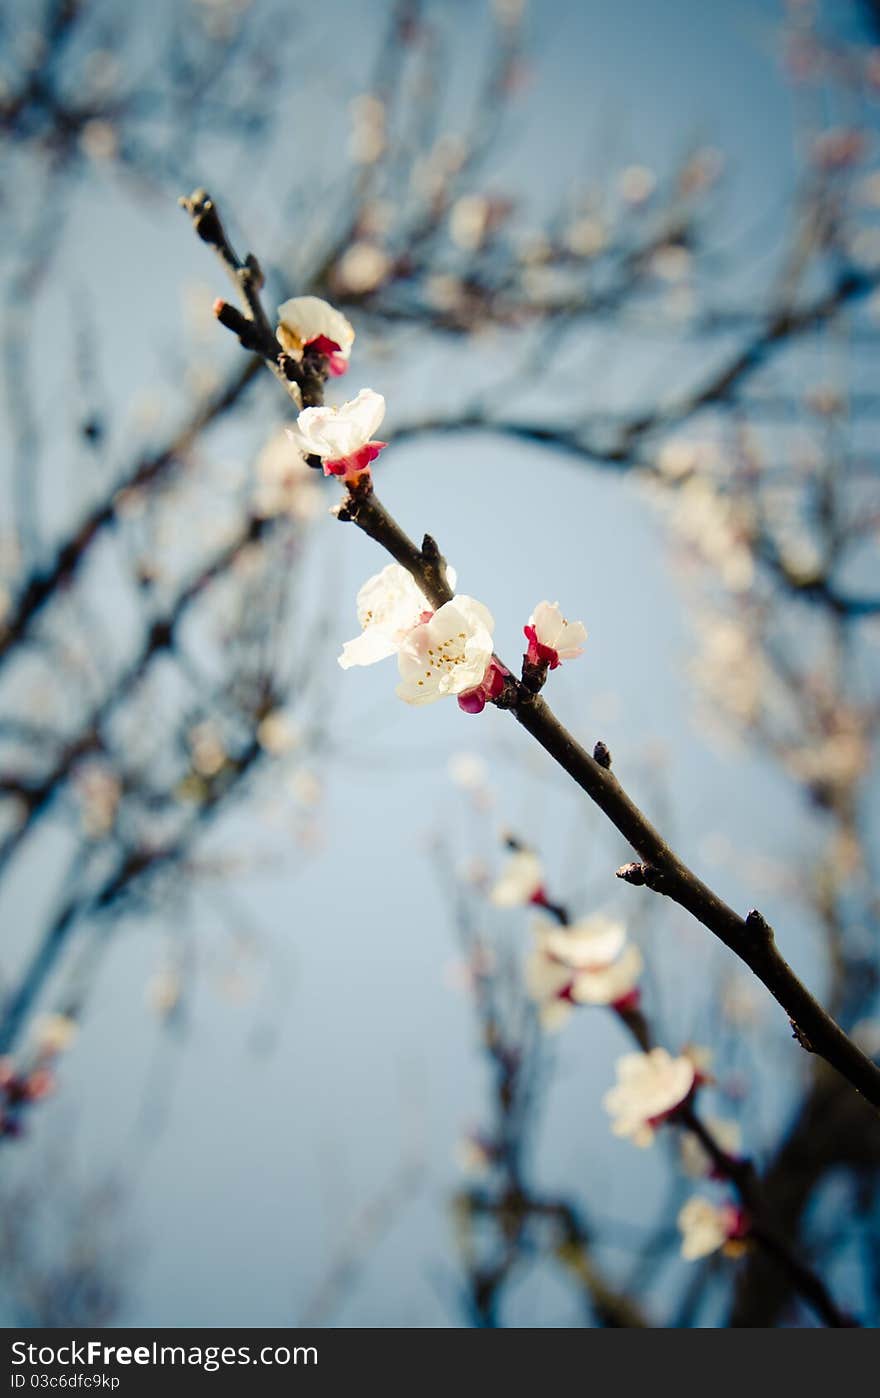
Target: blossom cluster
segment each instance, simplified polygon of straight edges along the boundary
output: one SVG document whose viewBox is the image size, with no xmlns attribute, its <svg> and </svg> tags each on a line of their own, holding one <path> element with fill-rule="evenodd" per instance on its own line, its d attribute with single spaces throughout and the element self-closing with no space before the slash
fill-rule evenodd
<svg viewBox="0 0 880 1398">
<path fill-rule="evenodd" d="M 420 706 L 453 695 L 465 712 L 476 713 L 501 695 L 508 673 L 493 652 L 494 618 L 486 606 L 470 596 L 458 593 L 435 610 L 412 576 L 398 564 L 392 564 L 366 581 L 357 596 L 357 611 L 363 634 L 345 645 L 338 661 L 343 668 L 369 664 L 396 654 L 400 677 L 396 694 L 407 703 Z M 372 464 L 387 444 L 375 437 L 385 415 L 385 398 L 367 387 L 342 405 L 305 407 L 287 432 L 296 459 L 284 458 L 276 451 L 265 467 L 257 506 L 262 514 L 292 512 L 302 500 L 302 475 L 317 459 L 325 475 L 338 477 L 351 488 L 368 487 Z M 289 299 L 279 309 L 276 335 L 286 354 L 300 361 L 306 355 L 318 356 L 327 374 L 337 376 L 346 372 L 356 334 L 344 315 L 319 297 L 307 296 Z M 580 654 L 587 634 L 581 622 L 568 622 L 557 603 L 540 602 L 524 628 L 528 646 L 525 664 L 552 669 Z M 455 579 L 447 570 L 447 579 L 453 588 Z"/>
<path fill-rule="evenodd" d="M 639 1006 L 639 978 L 644 965 L 640 950 L 628 941 L 625 922 L 601 912 L 569 923 L 565 909 L 548 901 L 543 864 L 535 852 L 510 841 L 511 853 L 488 893 L 490 903 L 499 908 L 537 906 L 545 909 L 533 929 L 535 942 L 525 967 L 525 989 L 537 1006 L 541 1027 L 548 1032 L 560 1028 L 579 1005 L 604 1005 L 625 1016 Z M 676 1057 L 660 1046 L 622 1056 L 617 1065 L 617 1082 L 603 1097 L 613 1133 L 641 1147 L 649 1147 L 662 1124 L 679 1118 L 706 1077 L 706 1052 L 692 1048 Z M 678 1216 L 683 1259 L 696 1260 L 719 1250 L 733 1257 L 744 1249 L 751 1225 L 745 1210 L 731 1202 L 719 1204 L 697 1194 L 684 1205 Z M 694 1129 L 681 1131 L 681 1162 L 686 1174 L 722 1182 L 728 1174 Z M 709 1118 L 708 1127 L 717 1149 L 734 1158 L 740 1147 L 740 1130 L 735 1122 Z"/>
<path fill-rule="evenodd" d="M 453 695 L 464 712 L 477 713 L 501 694 L 508 672 L 493 652 L 494 618 L 486 605 L 460 592 L 435 610 L 408 571 L 397 564 L 391 564 L 365 582 L 357 595 L 357 611 L 363 634 L 345 644 L 338 663 L 344 668 L 369 664 L 396 654 L 400 678 L 396 694 L 410 705 L 422 705 Z M 573 639 L 587 636 L 581 624 L 566 623 L 557 605 L 544 602 L 536 610 L 542 635 L 557 640 L 567 627 L 565 653 L 553 652 L 555 663 L 581 651 Z M 447 570 L 447 581 L 454 587 L 455 572 Z M 534 615 L 526 630 L 537 628 Z"/>
<path fill-rule="evenodd" d="M 557 921 L 541 916 L 534 925 L 534 945 L 526 965 L 525 984 L 530 997 L 536 1004 L 543 1029 L 561 1028 L 576 1005 L 603 1005 L 618 1009 L 633 1008 L 638 1002 L 638 982 L 643 966 L 641 951 L 628 941 L 626 925 L 601 911 L 573 922 L 561 921 L 564 911 L 549 902 L 545 885 L 545 873 L 538 855 L 527 847 L 515 846 L 489 892 L 489 901 L 498 908 L 533 906 L 551 911 Z"/>
</svg>

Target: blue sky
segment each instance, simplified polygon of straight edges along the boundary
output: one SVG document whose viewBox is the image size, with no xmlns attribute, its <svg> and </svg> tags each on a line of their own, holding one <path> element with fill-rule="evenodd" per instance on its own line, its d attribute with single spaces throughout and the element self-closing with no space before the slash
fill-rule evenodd
<svg viewBox="0 0 880 1398">
<path fill-rule="evenodd" d="M 417 1138 L 426 1166 L 417 1195 L 403 1205 L 336 1320 L 343 1325 L 459 1325 L 448 1200 L 459 1180 L 454 1143 L 481 1114 L 485 1085 L 467 1002 L 448 985 L 455 938 L 428 851 L 430 836 L 461 831 L 461 800 L 446 779 L 447 758 L 464 749 L 487 757 L 498 799 L 489 824 L 508 825 L 546 849 L 563 892 L 580 885 L 577 845 L 582 838 L 592 888 L 605 876 L 607 904 L 624 911 L 642 897 L 611 878 L 618 846 L 535 754 L 505 714 L 464 717 L 453 704 L 409 711 L 393 698 L 394 664 L 337 675 L 330 660 L 337 730 L 363 760 L 326 765 L 322 847 L 300 867 L 266 825 L 266 802 L 238 811 L 213 837 L 222 851 L 273 849 L 272 863 L 180 900 L 179 923 L 127 922 L 113 936 L 80 1040 L 65 1065 L 61 1090 L 18 1155 L 23 1169 L 52 1138 L 68 1134 L 83 1177 L 116 1170 L 125 1182 L 125 1224 L 138 1255 L 120 1325 L 283 1325 L 301 1318 L 337 1247 Z M 448 361 L 430 356 L 402 367 L 364 347 L 351 387 L 365 376 L 388 397 L 390 446 L 375 474 L 384 500 L 411 533 L 432 530 L 459 571 L 459 586 L 492 607 L 501 654 L 515 655 L 522 624 L 538 599 L 555 598 L 591 632 L 584 658 L 553 677 L 552 702 L 579 737 L 607 740 L 623 780 L 651 806 L 663 792 L 677 841 L 737 907 L 759 900 L 792 960 L 815 985 L 822 969 L 809 925 L 727 866 L 712 865 L 710 834 L 721 833 L 737 848 L 781 860 L 809 849 L 816 835 L 788 783 L 743 750 L 718 751 L 699 727 L 685 668 L 693 633 L 660 521 L 630 482 L 555 458 L 539 461 L 535 449 L 473 436 L 393 446 L 394 422 L 433 397 Z M 536 6 L 534 75 L 510 151 L 502 153 L 492 181 L 516 181 L 526 207 L 545 205 L 577 180 L 600 181 L 635 159 L 664 170 L 698 140 L 723 148 L 731 178 L 720 242 L 754 250 L 756 266 L 780 240 L 797 170 L 790 98 L 779 78 L 775 3 L 548 0 Z M 170 200 L 135 198 L 99 175 L 91 202 L 77 204 L 58 275 L 42 297 L 39 314 L 65 313 L 75 278 L 94 296 L 107 391 L 125 402 L 150 392 L 171 421 L 181 398 L 166 369 L 178 352 L 186 288 L 223 291 L 217 270 Z M 653 1158 L 610 1138 L 600 1100 L 624 1044 L 610 1019 L 583 1016 L 561 1040 L 534 1172 L 542 1187 L 566 1189 L 634 1223 L 651 1217 L 665 1178 Z M 362 90 L 364 54 L 385 6 L 335 3 L 310 18 L 303 49 L 329 61 L 327 121 L 309 108 L 312 159 L 333 166 L 348 99 Z M 665 909 L 648 930 L 671 1020 L 696 1026 L 719 956 L 703 931 Z M 335 591 L 331 653 L 355 631 L 354 592 L 385 561 L 366 538 L 325 519 L 310 544 L 309 589 L 320 595 L 329 569 Z M 192 934 L 199 968 L 185 1043 L 163 1042 L 142 996 L 164 935 Z M 254 244 L 277 247 L 283 221 L 273 203 L 273 163 L 246 181 L 220 148 L 191 176 L 241 208 L 237 221 Z M 258 925 L 272 954 L 253 971 L 258 994 L 237 1004 L 226 995 L 220 898 L 235 921 Z M 574 1324 L 576 1302 L 542 1273 L 514 1288 L 508 1318 L 521 1323 Z M 4 909 L 24 937 L 35 916 L 34 878 L 57 857 L 47 836 Z M 60 526 L 83 485 L 62 448 L 43 487 Z M 588 390 L 631 401 L 641 375 L 618 355 Z M 752 1150 L 766 1148 L 778 1127 L 779 1096 L 764 1088 L 756 1096 Z M 783 1018 L 770 1007 L 768 1034 L 792 1074 L 798 1068 Z M 62 430 L 70 404 L 49 373 L 39 392 Z M 217 339 L 203 351 L 220 365 L 237 352 Z M 231 432 L 211 449 L 234 458 L 240 438 Z M 478 27 L 472 4 L 456 3 L 460 25 Z M 268 1008 L 274 1033 L 268 1048 L 258 1048 Z M 125 423 L 115 429 L 124 460 Z M 525 916 L 514 933 L 528 944 Z"/>
</svg>

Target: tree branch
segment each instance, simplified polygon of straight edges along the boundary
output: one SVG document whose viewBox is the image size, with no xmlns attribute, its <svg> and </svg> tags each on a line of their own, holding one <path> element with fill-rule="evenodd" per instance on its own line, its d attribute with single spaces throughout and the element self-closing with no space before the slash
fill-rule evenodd
<svg viewBox="0 0 880 1398">
<path fill-rule="evenodd" d="M 743 918 L 695 875 L 642 813 L 609 769 L 592 758 L 563 726 L 542 698 L 510 675 L 494 704 L 513 713 L 514 717 L 593 800 L 645 862 L 641 879 L 686 909 L 749 966 L 787 1013 L 795 1036 L 803 1048 L 822 1056 L 875 1107 L 880 1109 L 880 1068 L 861 1052 L 799 980 L 776 946 L 773 931 L 756 909 Z M 353 522 L 410 572 L 434 607 L 442 606 L 453 594 L 445 578 L 442 556 L 435 541 L 427 534 L 420 549 L 405 533 L 374 495 L 368 478 L 349 490 L 337 512 L 340 520 Z M 766 340 L 771 344 L 790 327 L 793 312 L 782 315 L 767 329 Z M 209 197 L 201 191 L 182 203 L 195 219 Z M 711 396 L 720 396 L 725 389 L 718 383 Z M 830 315 L 829 304 L 818 315 Z"/>
</svg>

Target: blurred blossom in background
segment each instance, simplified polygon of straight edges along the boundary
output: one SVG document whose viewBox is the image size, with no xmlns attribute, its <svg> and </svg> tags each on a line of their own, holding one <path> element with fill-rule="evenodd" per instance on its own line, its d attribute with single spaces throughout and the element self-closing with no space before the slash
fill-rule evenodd
<svg viewBox="0 0 880 1398">
<path fill-rule="evenodd" d="M 733 907 L 761 907 L 789 960 L 869 1055 L 880 1052 L 876 749 L 880 599 L 876 372 L 880 330 L 880 14 L 872 2 L 548 0 L 329 0 L 320 8 L 275 0 L 13 0 L 0 19 L 0 266 L 3 502 L 0 569 L 0 1316 L 6 1325 L 365 1326 L 812 1325 L 816 1318 L 754 1247 L 697 1136 L 651 1128 L 695 1083 L 723 1150 L 754 1160 L 780 1230 L 853 1315 L 877 1324 L 880 1131 L 858 1098 L 792 1041 L 787 1020 L 757 982 L 680 909 L 612 877 L 629 852 L 605 821 L 503 714 L 400 704 L 395 662 L 341 671 L 335 657 L 357 631 L 356 592 L 388 559 L 329 516 L 339 485 L 304 467 L 284 431 L 294 407 L 211 316 L 224 277 L 176 204 L 201 185 L 218 200 L 237 250 L 260 256 L 270 314 L 291 296 L 320 295 L 342 310 L 357 332 L 346 379 L 327 384 L 337 405 L 368 385 L 387 399 L 376 488 L 405 529 L 438 538 L 464 592 L 490 607 L 499 654 L 516 658 L 540 598 L 586 624 L 584 654 L 550 675 L 553 708 L 589 749 L 601 738 L 633 795 Z M 670 1059 L 659 1078 L 614 1086 L 631 1044 L 611 1007 L 639 1002 Z M 546 904 L 565 905 L 585 941 L 562 970 Z"/>
</svg>

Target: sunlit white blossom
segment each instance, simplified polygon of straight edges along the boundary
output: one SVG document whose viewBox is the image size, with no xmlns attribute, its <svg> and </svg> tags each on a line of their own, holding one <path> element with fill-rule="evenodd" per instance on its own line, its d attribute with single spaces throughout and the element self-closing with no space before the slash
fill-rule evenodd
<svg viewBox="0 0 880 1398">
<path fill-rule="evenodd" d="M 643 967 L 643 959 L 638 947 L 628 944 L 617 958 L 608 965 L 587 968 L 576 974 L 572 987 L 572 997 L 576 1004 L 609 1005 L 617 1006 L 631 1005 L 636 1001 L 638 983 Z"/>
<path fill-rule="evenodd" d="M 343 668 L 373 664 L 396 653 L 406 636 L 417 626 L 432 615 L 431 605 L 407 569 L 393 562 L 366 581 L 357 593 L 357 613 L 363 634 L 344 645 L 337 662 Z"/>
<path fill-rule="evenodd" d="M 489 892 L 490 902 L 498 907 L 508 908 L 526 905 L 541 897 L 544 884 L 544 873 L 541 863 L 536 854 L 529 849 L 517 849 L 511 853 L 500 876 Z"/>
<path fill-rule="evenodd" d="M 524 633 L 529 643 L 527 657 L 530 664 L 547 664 L 551 670 L 557 668 L 562 660 L 574 659 L 581 654 L 587 635 L 586 629 L 581 622 L 569 622 L 563 615 L 558 604 L 545 601 L 538 604 L 524 629 Z"/>
<path fill-rule="evenodd" d="M 328 372 L 335 377 L 346 372 L 355 336 L 353 328 L 345 316 L 324 300 L 314 296 L 302 296 L 288 299 L 278 308 L 277 338 L 286 352 L 296 359 L 301 359 L 304 349 L 311 347 L 328 358 Z"/>
<path fill-rule="evenodd" d="M 692 1060 L 687 1055 L 674 1058 L 664 1048 L 658 1047 L 647 1052 L 624 1055 L 617 1063 L 617 1084 L 604 1095 L 603 1104 L 612 1118 L 611 1127 L 613 1134 L 629 1138 L 638 1146 L 645 1147 L 652 1143 L 656 1126 L 687 1099 L 696 1082 L 696 1071 Z"/>
<path fill-rule="evenodd" d="M 723 1247 L 733 1238 L 743 1237 L 745 1229 L 744 1219 L 740 1210 L 729 1205 L 717 1206 L 708 1199 L 698 1195 L 690 1198 L 680 1210 L 677 1222 L 682 1235 L 681 1256 L 687 1260 L 695 1260 L 709 1255 Z"/>
<path fill-rule="evenodd" d="M 540 922 L 535 929 L 537 944 L 529 963 L 528 983 L 538 991 L 532 996 L 540 1002 L 546 998 L 561 998 L 575 1004 L 611 1005 L 617 1006 L 632 1002 L 636 997 L 638 981 L 643 965 L 641 954 L 635 946 L 627 945 L 625 924 L 602 914 L 596 914 L 563 929 Z"/>
<path fill-rule="evenodd" d="M 539 943 L 551 957 L 576 971 L 607 966 L 622 952 L 626 943 L 626 928 L 624 923 L 601 913 L 578 920 L 566 928 L 550 927 L 542 920 L 535 930 Z"/>
<path fill-rule="evenodd" d="M 408 703 L 418 705 L 433 702 L 446 696 L 463 696 L 483 686 L 493 658 L 492 633 L 495 619 L 483 604 L 466 595 L 457 595 L 405 636 L 398 651 L 398 663 L 401 681 L 397 688 L 397 695 Z"/>
<path fill-rule="evenodd" d="M 371 389 L 362 389 L 356 398 L 338 407 L 323 406 L 304 409 L 299 415 L 295 425 L 287 429 L 292 442 L 305 456 L 314 455 L 321 458 L 325 475 L 337 475 L 351 481 L 368 474 L 370 464 L 387 443 L 372 439 L 385 415 L 385 398 Z"/>
</svg>

